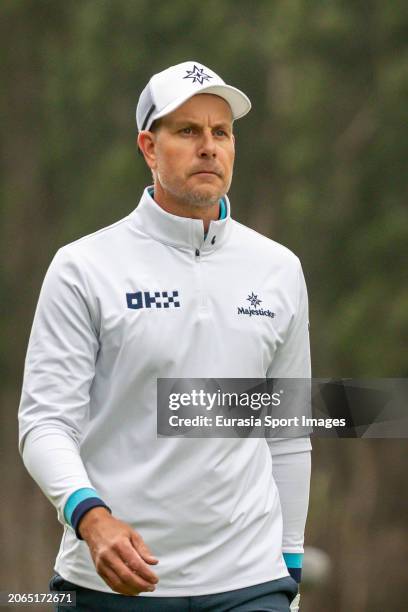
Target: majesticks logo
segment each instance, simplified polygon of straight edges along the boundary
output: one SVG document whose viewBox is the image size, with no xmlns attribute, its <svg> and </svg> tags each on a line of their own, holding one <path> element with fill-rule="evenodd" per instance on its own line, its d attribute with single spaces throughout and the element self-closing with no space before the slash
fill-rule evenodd
<svg viewBox="0 0 408 612">
<path fill-rule="evenodd" d="M 238 314 L 250 316 L 266 316 L 271 318 L 275 318 L 276 314 L 269 309 L 258 308 L 262 301 L 253 291 L 246 299 L 250 302 L 250 307 L 242 307 L 238 306 L 237 309 Z"/>
<path fill-rule="evenodd" d="M 187 74 L 182 78 L 185 79 L 192 79 L 193 84 L 194 83 L 198 82 L 201 86 L 204 82 L 204 81 L 208 81 L 213 78 L 213 77 L 209 75 L 204 72 L 204 68 L 198 66 L 194 64 L 192 70 L 186 70 Z"/>
</svg>

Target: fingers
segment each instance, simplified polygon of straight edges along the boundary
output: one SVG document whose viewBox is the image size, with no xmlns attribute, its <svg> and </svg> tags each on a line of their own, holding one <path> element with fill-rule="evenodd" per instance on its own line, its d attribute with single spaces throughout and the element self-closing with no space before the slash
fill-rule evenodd
<svg viewBox="0 0 408 612">
<path fill-rule="evenodd" d="M 126 538 L 101 552 L 96 567 L 98 573 L 113 590 L 122 594 L 129 595 L 134 595 L 146 591 L 151 592 L 155 590 L 155 586 L 158 581 L 158 577 L 149 568 L 131 543 L 130 539 Z"/>
<path fill-rule="evenodd" d="M 155 587 L 139 578 L 130 572 L 127 573 L 115 566 L 116 569 L 105 564 L 98 573 L 110 587 L 114 591 L 124 595 L 132 596 L 137 595 L 142 592 L 149 592 L 153 591 Z"/>
<path fill-rule="evenodd" d="M 145 560 L 140 556 L 140 551 L 133 546 L 130 541 L 124 541 L 118 549 L 117 551 L 122 561 L 129 569 L 137 574 L 146 581 L 154 585 L 158 582 L 158 577 L 146 564 Z"/>
<path fill-rule="evenodd" d="M 151 553 L 150 549 L 141 537 L 141 536 L 134 532 L 132 532 L 130 536 L 132 544 L 139 554 L 144 561 L 150 564 L 156 564 L 160 561 Z"/>
<path fill-rule="evenodd" d="M 112 557 L 111 559 L 104 561 L 102 566 L 98 570 L 99 574 L 111 588 L 114 591 L 123 595 L 137 595 L 145 591 L 151 592 L 155 590 L 155 586 L 138 575 L 133 573 L 123 562 L 119 557 Z"/>
<path fill-rule="evenodd" d="M 95 518 L 86 531 L 86 541 L 89 547 L 97 572 L 114 591 L 129 595 L 134 595 L 144 591 L 153 591 L 158 581 L 157 575 L 150 569 L 149 565 L 157 564 L 158 560 L 153 555 L 141 536 L 128 525 L 110 515 L 104 514 Z"/>
</svg>

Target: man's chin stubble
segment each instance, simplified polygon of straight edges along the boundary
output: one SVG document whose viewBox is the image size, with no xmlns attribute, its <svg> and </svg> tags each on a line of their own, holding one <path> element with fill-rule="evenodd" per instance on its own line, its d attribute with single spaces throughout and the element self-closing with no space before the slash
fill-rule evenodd
<svg viewBox="0 0 408 612">
<path fill-rule="evenodd" d="M 197 189 L 187 190 L 180 190 L 172 188 L 159 177 L 162 187 L 178 200 L 188 206 L 200 208 L 207 208 L 217 203 L 224 194 L 212 194 L 203 192 Z"/>
<path fill-rule="evenodd" d="M 189 205 L 202 208 L 206 208 L 212 206 L 217 203 L 222 196 L 217 194 L 213 195 L 204 194 L 198 191 L 193 191 L 185 195 L 186 196 L 185 200 Z"/>
</svg>

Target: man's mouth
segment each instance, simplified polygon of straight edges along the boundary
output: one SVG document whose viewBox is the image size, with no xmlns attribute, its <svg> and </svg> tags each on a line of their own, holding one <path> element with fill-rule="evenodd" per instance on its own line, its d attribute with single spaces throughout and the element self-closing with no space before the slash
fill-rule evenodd
<svg viewBox="0 0 408 612">
<path fill-rule="evenodd" d="M 220 173 L 216 171 L 212 170 L 208 170 L 202 169 L 204 170 L 200 170 L 193 173 L 193 175 L 214 175 L 220 177 Z"/>
</svg>

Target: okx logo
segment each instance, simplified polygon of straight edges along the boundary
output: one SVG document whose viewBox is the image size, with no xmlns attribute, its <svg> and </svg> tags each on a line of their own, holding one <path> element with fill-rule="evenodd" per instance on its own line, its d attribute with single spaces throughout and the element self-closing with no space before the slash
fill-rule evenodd
<svg viewBox="0 0 408 612">
<path fill-rule="evenodd" d="M 128 308 L 132 309 L 151 308 L 161 308 L 180 307 L 179 293 L 176 289 L 176 291 L 151 292 L 147 291 L 140 291 L 133 293 L 126 293 L 127 303 Z"/>
</svg>

